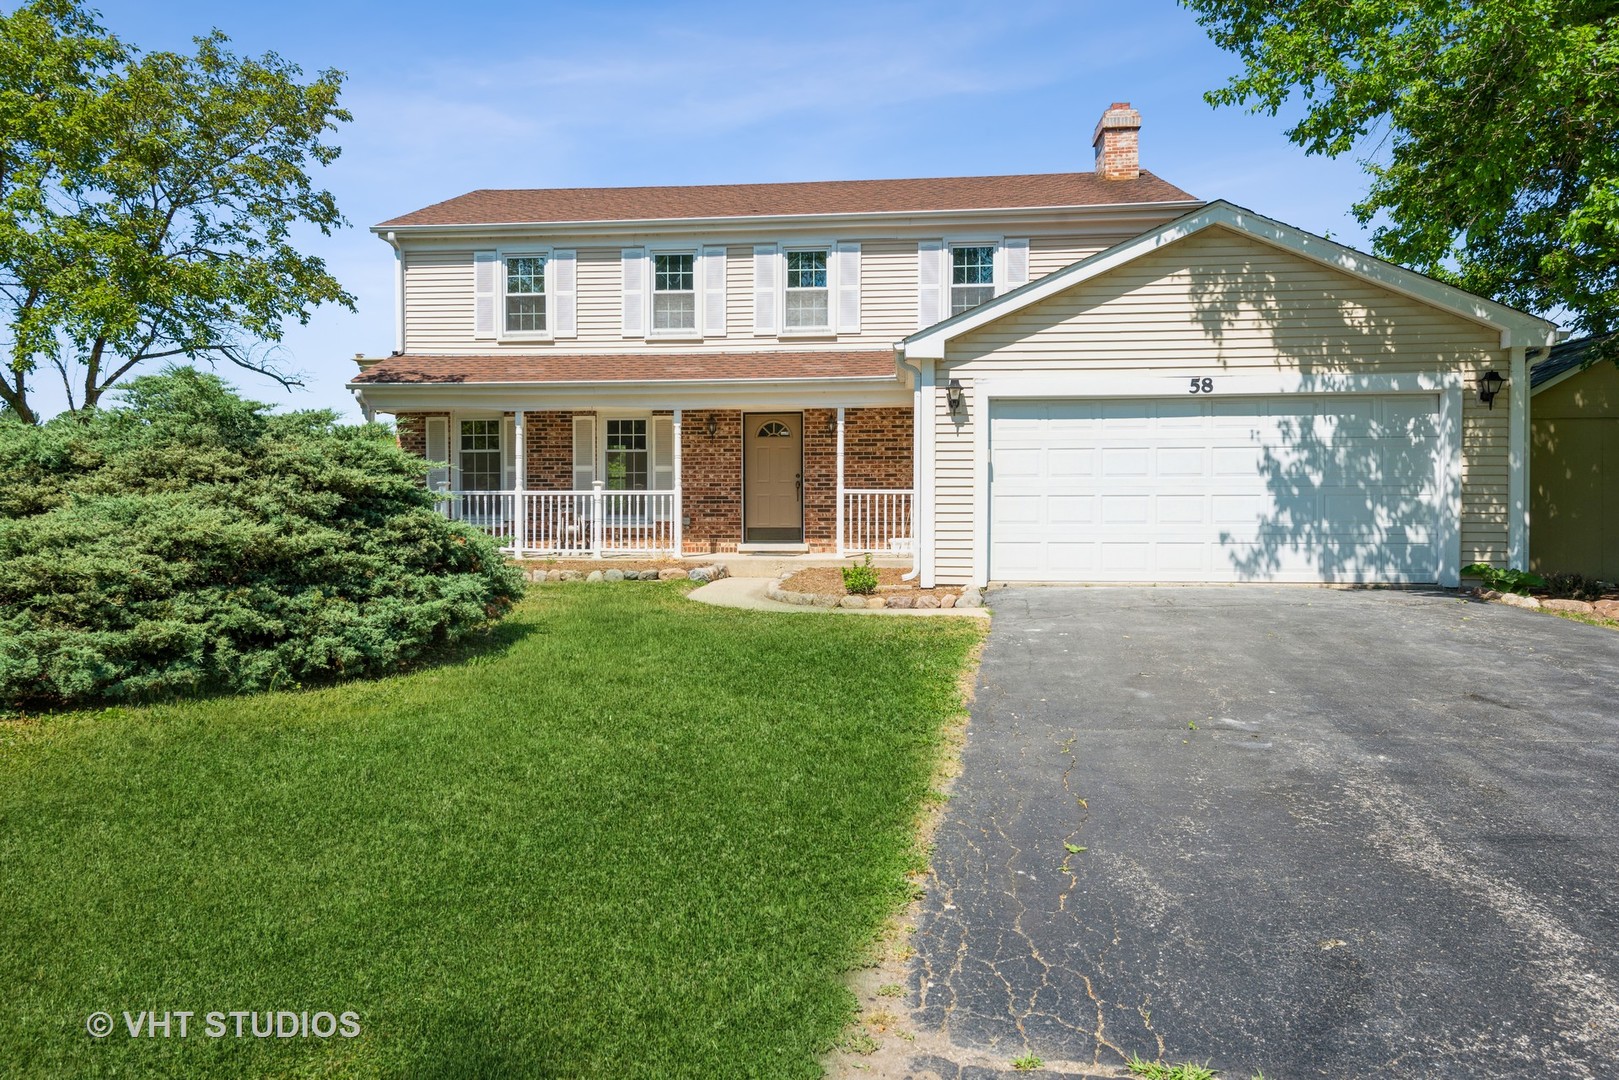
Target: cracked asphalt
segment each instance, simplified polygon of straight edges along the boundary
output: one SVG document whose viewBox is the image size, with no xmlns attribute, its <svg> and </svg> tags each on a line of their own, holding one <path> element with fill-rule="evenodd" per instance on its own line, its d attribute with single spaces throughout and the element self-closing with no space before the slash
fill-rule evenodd
<svg viewBox="0 0 1619 1080">
<path fill-rule="evenodd" d="M 912 1061 L 913 1076 L 1000 1076 L 982 1064 L 1033 1052 L 1067 1075 L 1115 1075 L 1126 1056 L 1208 1062 L 1232 1077 L 1600 1077 L 1619 1065 L 1619 632 L 1442 593 L 1250 587 L 1139 589 L 1008 589 L 997 592 L 962 769 L 936 840 L 935 871 L 915 934 L 911 986 L 915 1021 L 934 1048 Z"/>
</svg>

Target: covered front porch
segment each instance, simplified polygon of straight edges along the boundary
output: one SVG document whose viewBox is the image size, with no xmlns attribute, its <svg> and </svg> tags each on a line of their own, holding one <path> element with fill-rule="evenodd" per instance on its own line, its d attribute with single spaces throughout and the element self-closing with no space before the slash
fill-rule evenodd
<svg viewBox="0 0 1619 1080">
<path fill-rule="evenodd" d="M 448 410 L 397 415 L 401 444 L 436 464 L 428 479 L 441 513 L 498 536 L 507 552 L 523 557 L 675 556 L 756 551 L 911 556 L 913 483 L 911 410 L 907 407 L 817 407 L 794 409 L 750 408 Z"/>
</svg>

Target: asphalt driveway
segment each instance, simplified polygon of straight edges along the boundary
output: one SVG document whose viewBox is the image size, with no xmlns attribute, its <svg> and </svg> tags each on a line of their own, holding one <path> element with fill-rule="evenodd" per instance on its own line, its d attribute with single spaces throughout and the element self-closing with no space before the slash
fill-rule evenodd
<svg viewBox="0 0 1619 1080">
<path fill-rule="evenodd" d="M 936 843 L 934 881 L 917 931 L 912 991 L 924 1047 L 953 1046 L 959 1054 L 918 1050 L 913 1075 L 970 1076 L 1029 1051 L 1071 1075 L 1113 1071 L 1127 1056 L 1211 1062 L 1226 1077 L 1496 1077 L 1609 1077 L 1619 1065 L 1619 632 L 1439 593 L 1263 588 L 1013 589 L 991 594 L 995 613 L 960 777 Z"/>
</svg>

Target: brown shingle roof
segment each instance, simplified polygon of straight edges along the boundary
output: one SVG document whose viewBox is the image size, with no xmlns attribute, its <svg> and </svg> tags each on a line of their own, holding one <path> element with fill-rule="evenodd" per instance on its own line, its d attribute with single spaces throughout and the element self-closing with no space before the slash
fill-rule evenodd
<svg viewBox="0 0 1619 1080">
<path fill-rule="evenodd" d="M 437 355 L 394 355 L 370 365 L 353 382 L 363 384 L 566 383 L 582 382 L 752 380 L 897 377 L 894 354 L 887 350 L 806 352 L 724 353 L 505 355 L 459 356 Z"/>
<path fill-rule="evenodd" d="M 378 224 L 386 227 L 706 218 L 1077 206 L 1197 200 L 1193 196 L 1144 170 L 1136 180 L 1104 180 L 1092 172 L 944 178 L 652 187 L 478 190 Z"/>
</svg>

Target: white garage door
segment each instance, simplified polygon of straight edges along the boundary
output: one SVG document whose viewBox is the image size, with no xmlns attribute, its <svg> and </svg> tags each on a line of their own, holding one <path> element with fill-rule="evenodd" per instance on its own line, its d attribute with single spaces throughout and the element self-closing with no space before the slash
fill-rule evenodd
<svg viewBox="0 0 1619 1080">
<path fill-rule="evenodd" d="M 993 401 L 990 420 L 989 579 L 1003 581 L 1437 581 L 1439 406 L 1437 395 L 1327 396 L 1288 395 L 1249 398 Z"/>
</svg>

